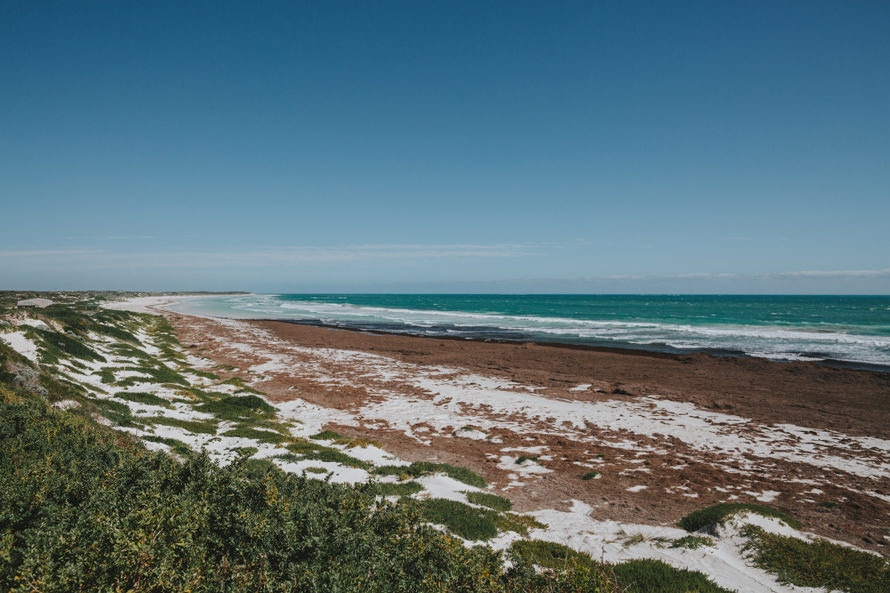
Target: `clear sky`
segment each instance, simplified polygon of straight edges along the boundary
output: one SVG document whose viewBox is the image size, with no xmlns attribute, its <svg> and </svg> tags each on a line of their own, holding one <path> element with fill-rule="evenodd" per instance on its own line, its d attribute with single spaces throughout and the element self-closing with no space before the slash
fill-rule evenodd
<svg viewBox="0 0 890 593">
<path fill-rule="evenodd" d="M 0 0 L 0 289 L 81 289 L 315 291 L 749 292 L 890 293 L 890 2 L 415 2 L 40 2 Z"/>
</svg>

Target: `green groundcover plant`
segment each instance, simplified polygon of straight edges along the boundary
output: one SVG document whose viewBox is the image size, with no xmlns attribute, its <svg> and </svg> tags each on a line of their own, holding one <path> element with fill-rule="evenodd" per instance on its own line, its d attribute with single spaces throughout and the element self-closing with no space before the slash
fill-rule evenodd
<svg viewBox="0 0 890 593">
<path fill-rule="evenodd" d="M 580 592 L 616 590 L 605 571 L 588 564 L 566 572 L 536 572 L 530 563 L 514 558 L 512 568 L 506 569 L 500 555 L 485 547 L 467 548 L 457 540 L 426 527 L 411 506 L 376 502 L 373 493 L 281 472 L 270 464 L 258 465 L 245 458 L 226 467 L 218 467 L 204 455 L 190 455 L 182 463 L 165 454 L 149 452 L 127 435 L 97 425 L 88 418 L 52 408 L 38 398 L 0 385 L 0 590 L 13 592 L 132 591 L 160 592 L 299 591 L 327 592 L 349 591 Z"/>
</svg>

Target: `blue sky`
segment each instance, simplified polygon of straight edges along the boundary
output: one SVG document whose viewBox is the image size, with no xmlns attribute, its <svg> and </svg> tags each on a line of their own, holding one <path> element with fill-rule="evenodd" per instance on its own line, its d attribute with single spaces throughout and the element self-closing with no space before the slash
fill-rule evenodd
<svg viewBox="0 0 890 593">
<path fill-rule="evenodd" d="M 311 291 L 740 292 L 890 293 L 890 3 L 884 2 L 311 2 L 0 2 L 0 196 L 4 220 L 0 237 L 0 289 L 79 289 Z"/>
</svg>

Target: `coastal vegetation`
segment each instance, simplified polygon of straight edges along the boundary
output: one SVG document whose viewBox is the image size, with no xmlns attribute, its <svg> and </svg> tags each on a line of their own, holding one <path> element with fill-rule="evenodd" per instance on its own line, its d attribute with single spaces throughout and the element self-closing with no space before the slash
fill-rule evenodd
<svg viewBox="0 0 890 593">
<path fill-rule="evenodd" d="M 796 529 L 802 528 L 802 524 L 782 511 L 766 506 L 747 503 L 723 503 L 692 512 L 681 519 L 678 525 L 687 531 L 693 532 L 703 529 L 709 530 L 716 526 L 724 523 L 727 518 L 738 513 L 748 512 L 777 519 Z"/>
<path fill-rule="evenodd" d="M 446 463 L 420 462 L 415 462 L 407 466 L 380 466 L 373 469 L 374 473 L 380 475 L 390 475 L 418 477 L 435 473 L 441 473 L 468 485 L 483 488 L 487 485 L 484 479 L 470 469 L 451 465 Z"/>
<path fill-rule="evenodd" d="M 748 547 L 751 552 L 754 563 L 765 570 L 775 573 L 782 582 L 805 587 L 818 587 L 854 593 L 884 593 L 890 590 L 890 563 L 876 555 L 825 541 L 806 541 L 796 538 L 770 533 L 755 525 L 746 525 L 743 532 L 749 539 Z"/>
<path fill-rule="evenodd" d="M 472 503 L 490 508 L 499 511 L 508 511 L 512 509 L 512 502 L 508 499 L 504 497 L 489 493 L 474 491 L 466 493 L 467 499 Z"/>
<path fill-rule="evenodd" d="M 234 366 L 201 364 L 180 345 L 170 325 L 161 317 L 103 309 L 93 297 L 36 311 L 14 311 L 0 293 L 0 333 L 15 333 L 19 350 L 0 340 L 0 591 L 347 591 L 409 591 L 598 592 L 725 591 L 701 574 L 645 559 L 610 566 L 561 544 L 532 540 L 549 527 L 534 516 L 512 512 L 511 500 L 489 491 L 486 479 L 468 467 L 428 461 L 403 462 L 387 456 L 372 440 L 347 436 L 316 424 L 310 429 L 265 399 Z M 879 557 L 828 542 L 782 536 L 748 525 L 741 529 L 752 562 L 787 583 L 866 593 L 888 590 L 888 563 Z M 679 524 L 689 532 L 712 532 L 734 514 L 757 513 L 799 530 L 801 524 L 782 511 L 759 505 L 732 503 L 691 512 Z M 715 545 L 715 538 L 697 533 L 664 542 L 682 555 Z M 482 544 L 503 536 L 521 538 L 502 554 Z M 430 483 L 450 482 L 459 485 L 448 498 L 427 489 Z M 353 485 L 333 483 L 332 477 L 346 470 L 356 477 Z M 529 455 L 516 463 L 536 461 Z M 591 470 L 582 479 L 597 477 Z"/>
<path fill-rule="evenodd" d="M 466 548 L 455 540 L 424 526 L 408 506 L 376 502 L 369 492 L 284 473 L 271 464 L 259 467 L 242 458 L 222 468 L 205 455 L 192 455 L 181 463 L 162 453 L 148 452 L 129 436 L 97 425 L 80 415 L 53 409 L 33 396 L 1 386 L 0 434 L 4 447 L 0 473 L 0 589 L 11 592 L 126 591 L 395 591 L 616 591 L 603 588 L 605 571 L 537 574 L 525 562 L 506 569 L 497 554 L 484 547 Z"/>
</svg>

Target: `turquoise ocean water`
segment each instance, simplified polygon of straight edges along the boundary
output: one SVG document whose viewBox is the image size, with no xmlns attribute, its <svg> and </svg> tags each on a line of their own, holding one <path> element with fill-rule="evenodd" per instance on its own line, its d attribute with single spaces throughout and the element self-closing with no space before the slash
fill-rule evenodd
<svg viewBox="0 0 890 593">
<path fill-rule="evenodd" d="M 358 329 L 461 338 L 559 342 L 584 345 L 647 349 L 672 352 L 703 351 L 764 357 L 779 360 L 810 360 L 890 368 L 890 297 L 842 296 L 716 296 L 636 295 L 335 295 L 248 295 L 200 297 L 179 302 L 174 308 L 178 311 L 225 317 L 277 319 Z"/>
</svg>

